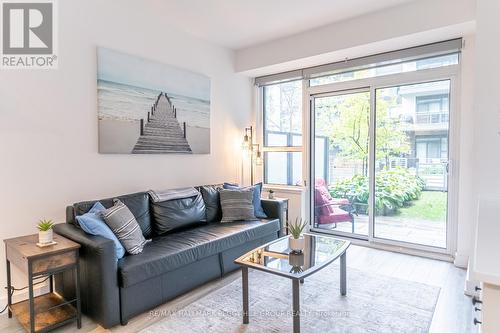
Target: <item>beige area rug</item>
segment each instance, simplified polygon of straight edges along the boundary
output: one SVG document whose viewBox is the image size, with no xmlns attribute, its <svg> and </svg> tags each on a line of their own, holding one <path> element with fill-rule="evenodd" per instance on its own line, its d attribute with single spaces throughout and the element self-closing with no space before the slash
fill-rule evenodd
<svg viewBox="0 0 500 333">
<path fill-rule="evenodd" d="M 339 263 L 334 263 L 307 278 L 300 288 L 301 316 L 301 332 L 394 332 L 415 333 L 428 331 L 439 294 L 440 288 L 419 283 L 378 275 L 370 274 L 348 267 L 347 276 L 347 296 L 341 296 L 339 289 Z M 246 325 L 242 324 L 242 303 L 241 278 L 242 277 L 179 310 L 155 314 L 164 318 L 140 332 L 144 333 L 158 333 L 162 332 L 193 333 L 221 332 L 225 333 L 242 332 L 292 332 L 291 304 L 292 283 L 289 279 L 250 269 L 249 278 L 250 312 L 250 323 Z"/>
</svg>

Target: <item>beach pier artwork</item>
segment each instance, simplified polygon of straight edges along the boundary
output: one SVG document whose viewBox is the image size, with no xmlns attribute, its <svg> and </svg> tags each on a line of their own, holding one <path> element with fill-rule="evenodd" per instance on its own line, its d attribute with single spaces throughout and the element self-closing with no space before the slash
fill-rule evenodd
<svg viewBox="0 0 500 333">
<path fill-rule="evenodd" d="M 151 108 L 151 112 L 148 112 L 148 116 L 146 122 L 142 121 L 139 128 L 140 136 L 131 153 L 138 154 L 163 153 L 193 153 L 186 139 L 186 121 L 180 124 L 177 119 L 175 109 L 166 93 L 161 92 Z"/>
<path fill-rule="evenodd" d="M 210 154 L 210 79 L 206 76 L 183 69 L 103 48 L 97 48 L 97 60 L 98 66 L 97 81 L 99 139 L 99 153 L 108 154 Z"/>
</svg>

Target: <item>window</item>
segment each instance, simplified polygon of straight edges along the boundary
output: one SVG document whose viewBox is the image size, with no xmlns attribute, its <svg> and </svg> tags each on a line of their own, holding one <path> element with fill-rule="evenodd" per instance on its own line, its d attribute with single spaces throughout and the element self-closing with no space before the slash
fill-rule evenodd
<svg viewBox="0 0 500 333">
<path fill-rule="evenodd" d="M 264 102 L 264 146 L 301 146 L 302 126 L 302 85 L 301 81 L 294 81 L 285 83 L 266 86 L 263 88 Z"/>
<path fill-rule="evenodd" d="M 270 85 L 262 87 L 263 96 L 264 142 L 264 181 L 268 184 L 291 185 L 302 185 L 302 81 L 293 81 L 289 82 Z"/>
<path fill-rule="evenodd" d="M 304 202 L 313 231 L 362 239 L 441 253 L 452 253 L 448 222 L 454 223 L 454 218 L 449 218 L 448 201 L 448 183 L 456 180 L 448 177 L 450 122 L 454 113 L 450 110 L 457 98 L 451 88 L 457 83 L 462 39 L 447 41 L 324 64 L 255 78 L 255 84 L 259 87 L 263 113 L 261 117 L 264 167 L 264 180 L 267 184 L 302 185 L 307 180 L 308 199 Z"/>
<path fill-rule="evenodd" d="M 421 124 L 429 124 L 448 123 L 448 119 L 449 97 L 447 94 L 439 94 L 441 95 L 421 96 L 416 96 L 415 100 L 416 104 L 416 123 Z"/>
<path fill-rule="evenodd" d="M 448 154 L 447 139 L 446 137 L 436 137 L 429 136 L 425 137 L 416 137 L 416 157 L 421 161 L 425 163 L 429 160 L 436 159 L 445 159 Z"/>
<path fill-rule="evenodd" d="M 437 56 L 423 59 L 406 61 L 394 64 L 373 64 L 368 67 L 370 68 L 363 68 L 336 73 L 322 73 L 320 77 L 312 78 L 309 85 L 314 86 L 347 81 L 383 76 L 386 75 L 402 73 L 434 68 L 448 66 L 458 64 L 458 53 L 448 54 L 449 55 Z"/>
</svg>

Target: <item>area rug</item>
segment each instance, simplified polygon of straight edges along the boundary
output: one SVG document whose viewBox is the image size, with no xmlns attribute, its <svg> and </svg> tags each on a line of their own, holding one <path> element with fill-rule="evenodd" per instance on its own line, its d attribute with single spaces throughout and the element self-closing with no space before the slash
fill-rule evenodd
<svg viewBox="0 0 500 333">
<path fill-rule="evenodd" d="M 428 332 L 440 290 L 439 287 L 378 275 L 371 274 L 347 267 L 347 296 L 341 296 L 339 289 L 339 265 L 335 263 L 308 277 L 300 288 L 301 332 L 399 332 Z M 190 332 L 195 333 L 218 332 L 228 333 L 239 332 L 257 333 L 268 332 L 292 332 L 291 306 L 292 307 L 291 280 L 255 270 L 249 270 L 250 323 L 246 325 L 242 324 L 242 304 L 241 277 L 227 285 L 190 304 L 183 308 L 167 312 L 152 312 L 152 316 L 163 317 L 159 321 L 140 332 L 144 333 L 174 332 L 179 333 Z"/>
</svg>

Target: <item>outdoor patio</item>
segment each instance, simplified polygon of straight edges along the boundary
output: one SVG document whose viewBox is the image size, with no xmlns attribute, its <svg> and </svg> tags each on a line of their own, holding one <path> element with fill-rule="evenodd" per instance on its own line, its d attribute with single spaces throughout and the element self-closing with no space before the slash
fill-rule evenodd
<svg viewBox="0 0 500 333">
<path fill-rule="evenodd" d="M 376 216 L 375 225 L 375 237 L 425 245 L 443 248 L 446 248 L 446 223 L 443 221 L 434 221 L 413 219 L 409 219 L 399 216 Z M 355 234 L 368 235 L 368 216 L 359 214 L 359 216 L 355 216 Z M 335 230 L 352 233 L 352 226 L 350 222 L 343 222 L 338 224 Z M 331 225 L 325 228 L 331 230 Z"/>
</svg>

